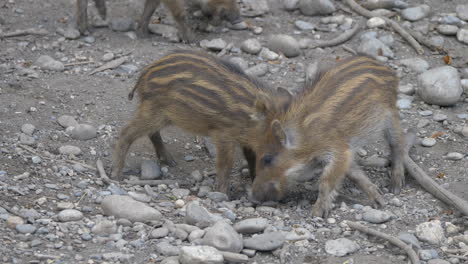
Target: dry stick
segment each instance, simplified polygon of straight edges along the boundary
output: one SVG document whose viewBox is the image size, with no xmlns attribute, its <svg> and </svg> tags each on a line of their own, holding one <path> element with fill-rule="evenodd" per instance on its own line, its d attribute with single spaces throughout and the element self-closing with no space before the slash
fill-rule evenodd
<svg viewBox="0 0 468 264">
<path fill-rule="evenodd" d="M 410 259 L 413 264 L 420 264 L 420 260 L 419 260 L 418 256 L 411 246 L 405 243 L 399 239 L 395 237 L 388 235 L 373 229 L 367 227 L 355 222 L 350 221 L 346 221 L 346 224 L 350 227 L 361 232 L 378 237 L 384 239 L 388 241 L 394 245 L 402 249 L 406 252 Z"/>
<path fill-rule="evenodd" d="M 39 29 L 29 28 L 30 29 L 18 30 L 11 32 L 0 34 L 0 38 L 5 38 L 18 36 L 29 35 L 47 35 L 49 32 L 47 30 L 43 29 Z"/>
<path fill-rule="evenodd" d="M 108 185 L 112 183 L 117 184 L 117 182 L 110 179 L 107 175 L 104 169 L 104 167 L 102 162 L 99 158 L 96 162 L 96 166 L 102 181 Z"/>
<path fill-rule="evenodd" d="M 42 156 L 36 151 L 30 147 L 22 144 L 18 144 L 18 146 L 31 153 L 38 156 L 42 159 L 47 160 L 54 160 L 51 158 Z M 72 160 L 60 160 L 58 159 L 54 161 L 61 162 L 65 162 L 73 164 L 77 164 L 89 169 L 96 171 L 97 170 L 95 167 L 88 165 L 87 164 Z"/>
<path fill-rule="evenodd" d="M 90 64 L 95 62 L 91 60 L 92 61 L 87 61 L 77 62 L 65 64 L 63 65 L 66 67 L 79 65 Z"/>
<path fill-rule="evenodd" d="M 345 0 L 352 10 L 361 15 L 368 18 L 377 17 L 379 17 L 384 20 L 398 33 L 415 49 L 417 53 L 421 55 L 425 53 L 422 47 L 411 34 L 410 34 L 402 27 L 396 22 L 388 18 L 379 16 L 372 12 L 364 8 L 358 4 L 353 0 Z"/>
<path fill-rule="evenodd" d="M 428 40 L 419 32 L 415 31 L 411 31 L 407 28 L 406 28 L 415 39 L 422 44 L 433 51 L 435 51 L 447 53 L 441 46 L 437 46 L 433 44 Z"/>
<path fill-rule="evenodd" d="M 123 57 L 110 61 L 103 65 L 95 69 L 88 74 L 91 75 L 92 75 L 98 72 L 105 71 L 103 70 L 113 69 L 119 66 L 127 61 L 128 57 L 129 56 L 123 56 Z"/>
<path fill-rule="evenodd" d="M 459 210 L 464 215 L 468 216 L 468 202 L 462 199 L 451 192 L 445 189 L 438 184 L 429 176 L 413 161 L 409 155 L 409 151 L 414 144 L 416 140 L 416 136 L 414 131 L 409 131 L 406 137 L 406 141 L 404 157 L 404 165 L 408 173 L 428 192 L 440 200 L 449 205 Z"/>
<path fill-rule="evenodd" d="M 178 182 L 179 181 L 173 180 L 134 180 L 130 181 L 125 182 L 130 185 L 140 185 L 144 186 L 145 185 L 154 186 L 163 184 L 168 185 L 174 184 Z"/>
<path fill-rule="evenodd" d="M 308 44 L 309 49 L 310 48 L 327 47 L 334 46 L 338 45 L 347 41 L 353 37 L 359 30 L 362 24 L 363 23 L 359 22 L 354 25 L 354 27 L 335 38 L 330 40 L 324 40 L 310 41 L 312 42 Z"/>
<path fill-rule="evenodd" d="M 347 51 L 354 55 L 357 55 L 357 52 L 353 49 L 345 45 L 342 45 L 342 48 L 346 51 Z"/>
</svg>

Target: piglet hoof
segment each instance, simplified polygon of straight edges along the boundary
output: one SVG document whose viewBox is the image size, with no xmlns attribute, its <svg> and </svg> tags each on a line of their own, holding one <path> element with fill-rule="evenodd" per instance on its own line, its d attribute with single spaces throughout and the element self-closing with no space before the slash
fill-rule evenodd
<svg viewBox="0 0 468 264">
<path fill-rule="evenodd" d="M 377 209 L 384 207 L 387 203 L 386 202 L 380 194 L 376 195 L 376 196 L 373 201 L 373 207 Z"/>
<path fill-rule="evenodd" d="M 123 179 L 122 173 L 117 172 L 116 170 L 112 170 L 110 178 L 113 180 L 120 181 L 124 180 Z"/>
<path fill-rule="evenodd" d="M 329 212 L 329 210 L 325 208 L 321 205 L 319 203 L 315 203 L 312 209 L 312 215 L 313 217 L 317 217 L 326 218 L 328 216 Z"/>
<path fill-rule="evenodd" d="M 175 167 L 177 164 L 177 162 L 171 157 L 167 157 L 165 158 L 160 158 L 160 162 L 167 165 L 171 167 Z"/>
</svg>

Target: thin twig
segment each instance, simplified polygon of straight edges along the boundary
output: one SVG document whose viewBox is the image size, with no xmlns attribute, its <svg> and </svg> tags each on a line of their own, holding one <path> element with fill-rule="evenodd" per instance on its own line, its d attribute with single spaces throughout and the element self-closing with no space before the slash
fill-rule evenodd
<svg viewBox="0 0 468 264">
<path fill-rule="evenodd" d="M 53 160 L 52 158 L 46 157 L 41 155 L 35 150 L 28 146 L 22 144 L 18 144 L 18 146 L 31 153 L 40 157 L 41 159 L 46 160 Z M 77 164 L 89 169 L 92 170 L 96 171 L 97 169 L 94 167 L 81 162 L 76 161 L 72 160 L 63 160 L 57 159 L 56 162 L 64 162 L 73 164 Z"/>
<path fill-rule="evenodd" d="M 418 41 L 402 27 L 396 22 L 386 17 L 384 17 L 380 16 L 375 13 L 364 8 L 358 4 L 353 0 L 345 0 L 349 7 L 357 13 L 365 17 L 370 18 L 375 17 L 379 17 L 384 20 L 399 34 L 415 49 L 417 53 L 421 55 L 424 54 L 424 50 L 421 45 L 417 42 Z"/>
<path fill-rule="evenodd" d="M 98 72 L 104 71 L 109 69 L 113 69 L 116 68 L 126 62 L 128 58 L 128 56 L 124 56 L 117 59 L 110 61 L 103 65 L 95 69 L 88 74 L 91 75 L 92 75 Z"/>
<path fill-rule="evenodd" d="M 342 47 L 344 50 L 349 52 L 354 55 L 357 55 L 357 52 L 353 49 L 352 48 L 345 45 L 342 45 Z"/>
<path fill-rule="evenodd" d="M 65 67 L 67 67 L 79 65 L 90 64 L 95 62 L 92 60 L 89 61 L 76 62 L 72 63 L 64 64 Z"/>
<path fill-rule="evenodd" d="M 0 34 L 0 38 L 6 38 L 19 36 L 30 35 L 47 35 L 49 32 L 47 30 L 43 29 L 38 29 L 31 28 L 27 29 L 21 30 L 16 30 L 12 32 L 8 32 L 6 33 Z"/>
<path fill-rule="evenodd" d="M 414 131 L 409 131 L 406 137 L 406 141 L 404 157 L 404 165 L 407 171 L 424 189 L 435 197 L 447 204 L 459 210 L 463 214 L 468 216 L 468 202 L 442 187 L 429 176 L 425 173 L 423 169 L 416 164 L 410 157 L 408 152 L 414 144 L 416 137 Z"/>
<path fill-rule="evenodd" d="M 350 227 L 361 232 L 381 238 L 402 249 L 405 251 L 413 264 L 420 264 L 420 262 L 419 258 L 417 254 L 412 248 L 411 246 L 405 243 L 399 239 L 393 236 L 388 235 L 381 232 L 362 225 L 356 222 L 348 221 L 346 221 L 346 224 Z"/>
<path fill-rule="evenodd" d="M 130 181 L 125 182 L 130 185 L 139 185 L 143 186 L 145 185 L 154 186 L 163 184 L 168 185 L 174 184 L 178 182 L 179 181 L 173 180 L 134 180 Z"/>
<path fill-rule="evenodd" d="M 102 162 L 99 158 L 96 162 L 96 166 L 100 176 L 101 180 L 105 183 L 109 185 L 109 184 L 113 183 L 117 185 L 119 183 L 115 181 L 110 179 L 107 175 L 104 169 L 104 167 Z"/>
<path fill-rule="evenodd" d="M 347 41 L 353 37 L 359 30 L 361 27 L 363 23 L 361 22 L 357 22 L 354 26 L 354 27 L 347 31 L 346 31 L 337 37 L 330 40 L 310 40 L 307 46 L 309 48 L 327 47 L 334 46 L 338 45 Z"/>
</svg>

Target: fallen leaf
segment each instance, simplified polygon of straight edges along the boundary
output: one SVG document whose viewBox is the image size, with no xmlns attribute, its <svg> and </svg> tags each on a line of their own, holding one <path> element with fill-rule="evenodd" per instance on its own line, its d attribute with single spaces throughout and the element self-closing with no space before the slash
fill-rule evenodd
<svg viewBox="0 0 468 264">
<path fill-rule="evenodd" d="M 69 20 L 67 18 L 63 17 L 59 18 L 57 21 L 60 23 L 65 23 Z"/>
<path fill-rule="evenodd" d="M 336 56 L 335 60 L 338 61 L 340 61 L 341 57 L 340 59 L 340 56 Z"/>
<path fill-rule="evenodd" d="M 451 64 L 452 60 L 450 56 L 448 55 L 447 55 L 443 57 L 444 62 L 449 65 Z"/>
<path fill-rule="evenodd" d="M 445 178 L 445 173 L 441 172 L 442 173 L 438 173 L 436 176 L 436 178 L 441 179 Z"/>
<path fill-rule="evenodd" d="M 433 138 L 437 138 L 445 134 L 443 133 L 445 132 L 437 132 L 433 134 L 429 137 Z"/>
<path fill-rule="evenodd" d="M 383 56 L 383 51 L 380 47 L 378 50 L 378 56 Z"/>
<path fill-rule="evenodd" d="M 454 213 L 454 211 L 449 209 L 442 212 L 445 214 L 448 215 L 453 215 Z"/>
<path fill-rule="evenodd" d="M 273 64 L 280 64 L 280 61 L 278 60 L 271 60 L 269 61 L 268 62 L 268 63 Z"/>
</svg>

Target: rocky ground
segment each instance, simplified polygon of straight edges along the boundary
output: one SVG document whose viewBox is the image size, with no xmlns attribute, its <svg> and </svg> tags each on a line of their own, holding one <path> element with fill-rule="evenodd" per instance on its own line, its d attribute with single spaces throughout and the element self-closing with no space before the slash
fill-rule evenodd
<svg viewBox="0 0 468 264">
<path fill-rule="evenodd" d="M 281 203 L 255 206 L 247 200 L 245 190 L 250 184 L 246 165 L 239 161 L 232 177 L 233 200 L 212 190 L 214 179 L 214 164 L 209 142 L 174 128 L 166 128 L 162 134 L 169 149 L 179 162 L 177 167 L 159 167 L 148 139 L 140 139 L 131 149 L 125 172 L 132 182 L 107 185 L 96 170 L 96 160 L 101 159 L 109 172 L 112 148 L 120 129 L 131 116 L 136 103 L 127 101 L 127 93 L 133 86 L 141 68 L 175 48 L 202 49 L 228 57 L 249 73 L 258 77 L 273 87 L 286 87 L 292 91 L 315 73 L 317 65 L 329 64 L 356 51 L 374 56 L 396 70 L 401 78 L 398 104 L 404 129 L 415 128 L 419 139 L 410 155 L 436 182 L 468 201 L 468 6 L 465 0 L 441 1 L 433 0 L 393 1 L 394 21 L 423 35 L 432 45 L 442 47 L 442 52 L 425 49 L 421 56 L 380 18 L 366 19 L 350 11 L 345 2 L 334 0 L 240 1 L 245 22 L 234 26 L 209 27 L 206 31 L 197 30 L 198 42 L 192 45 L 176 43 L 177 35 L 170 16 L 161 8 L 155 13 L 151 30 L 157 34 L 139 40 L 133 30 L 144 1 L 109 1 L 110 17 L 108 23 L 95 18 L 95 8 L 90 4 L 91 24 L 108 26 L 91 28 L 91 34 L 83 37 L 67 26 L 73 23 L 74 1 L 1 0 L 0 5 L 0 35 L 19 30 L 31 29 L 26 35 L 0 38 L 0 263 L 205 263 L 239 262 L 260 263 L 408 263 L 408 258 L 404 251 L 383 240 L 354 231 L 346 224 L 346 220 L 360 221 L 368 227 L 396 236 L 413 247 L 424 264 L 463 263 L 468 259 L 468 219 L 440 202 L 410 179 L 400 196 L 388 192 L 388 149 L 381 141 L 357 151 L 369 176 L 383 191 L 389 204 L 378 210 L 372 209 L 365 195 L 350 182 L 346 181 L 329 219 L 311 218 L 310 211 L 316 195 L 314 183 L 301 184 Z M 351 30 L 358 20 L 367 22 L 352 39 L 335 47 L 313 48 L 317 40 L 329 40 Z M 166 181 L 154 186 L 134 184 L 137 179 Z"/>
</svg>

